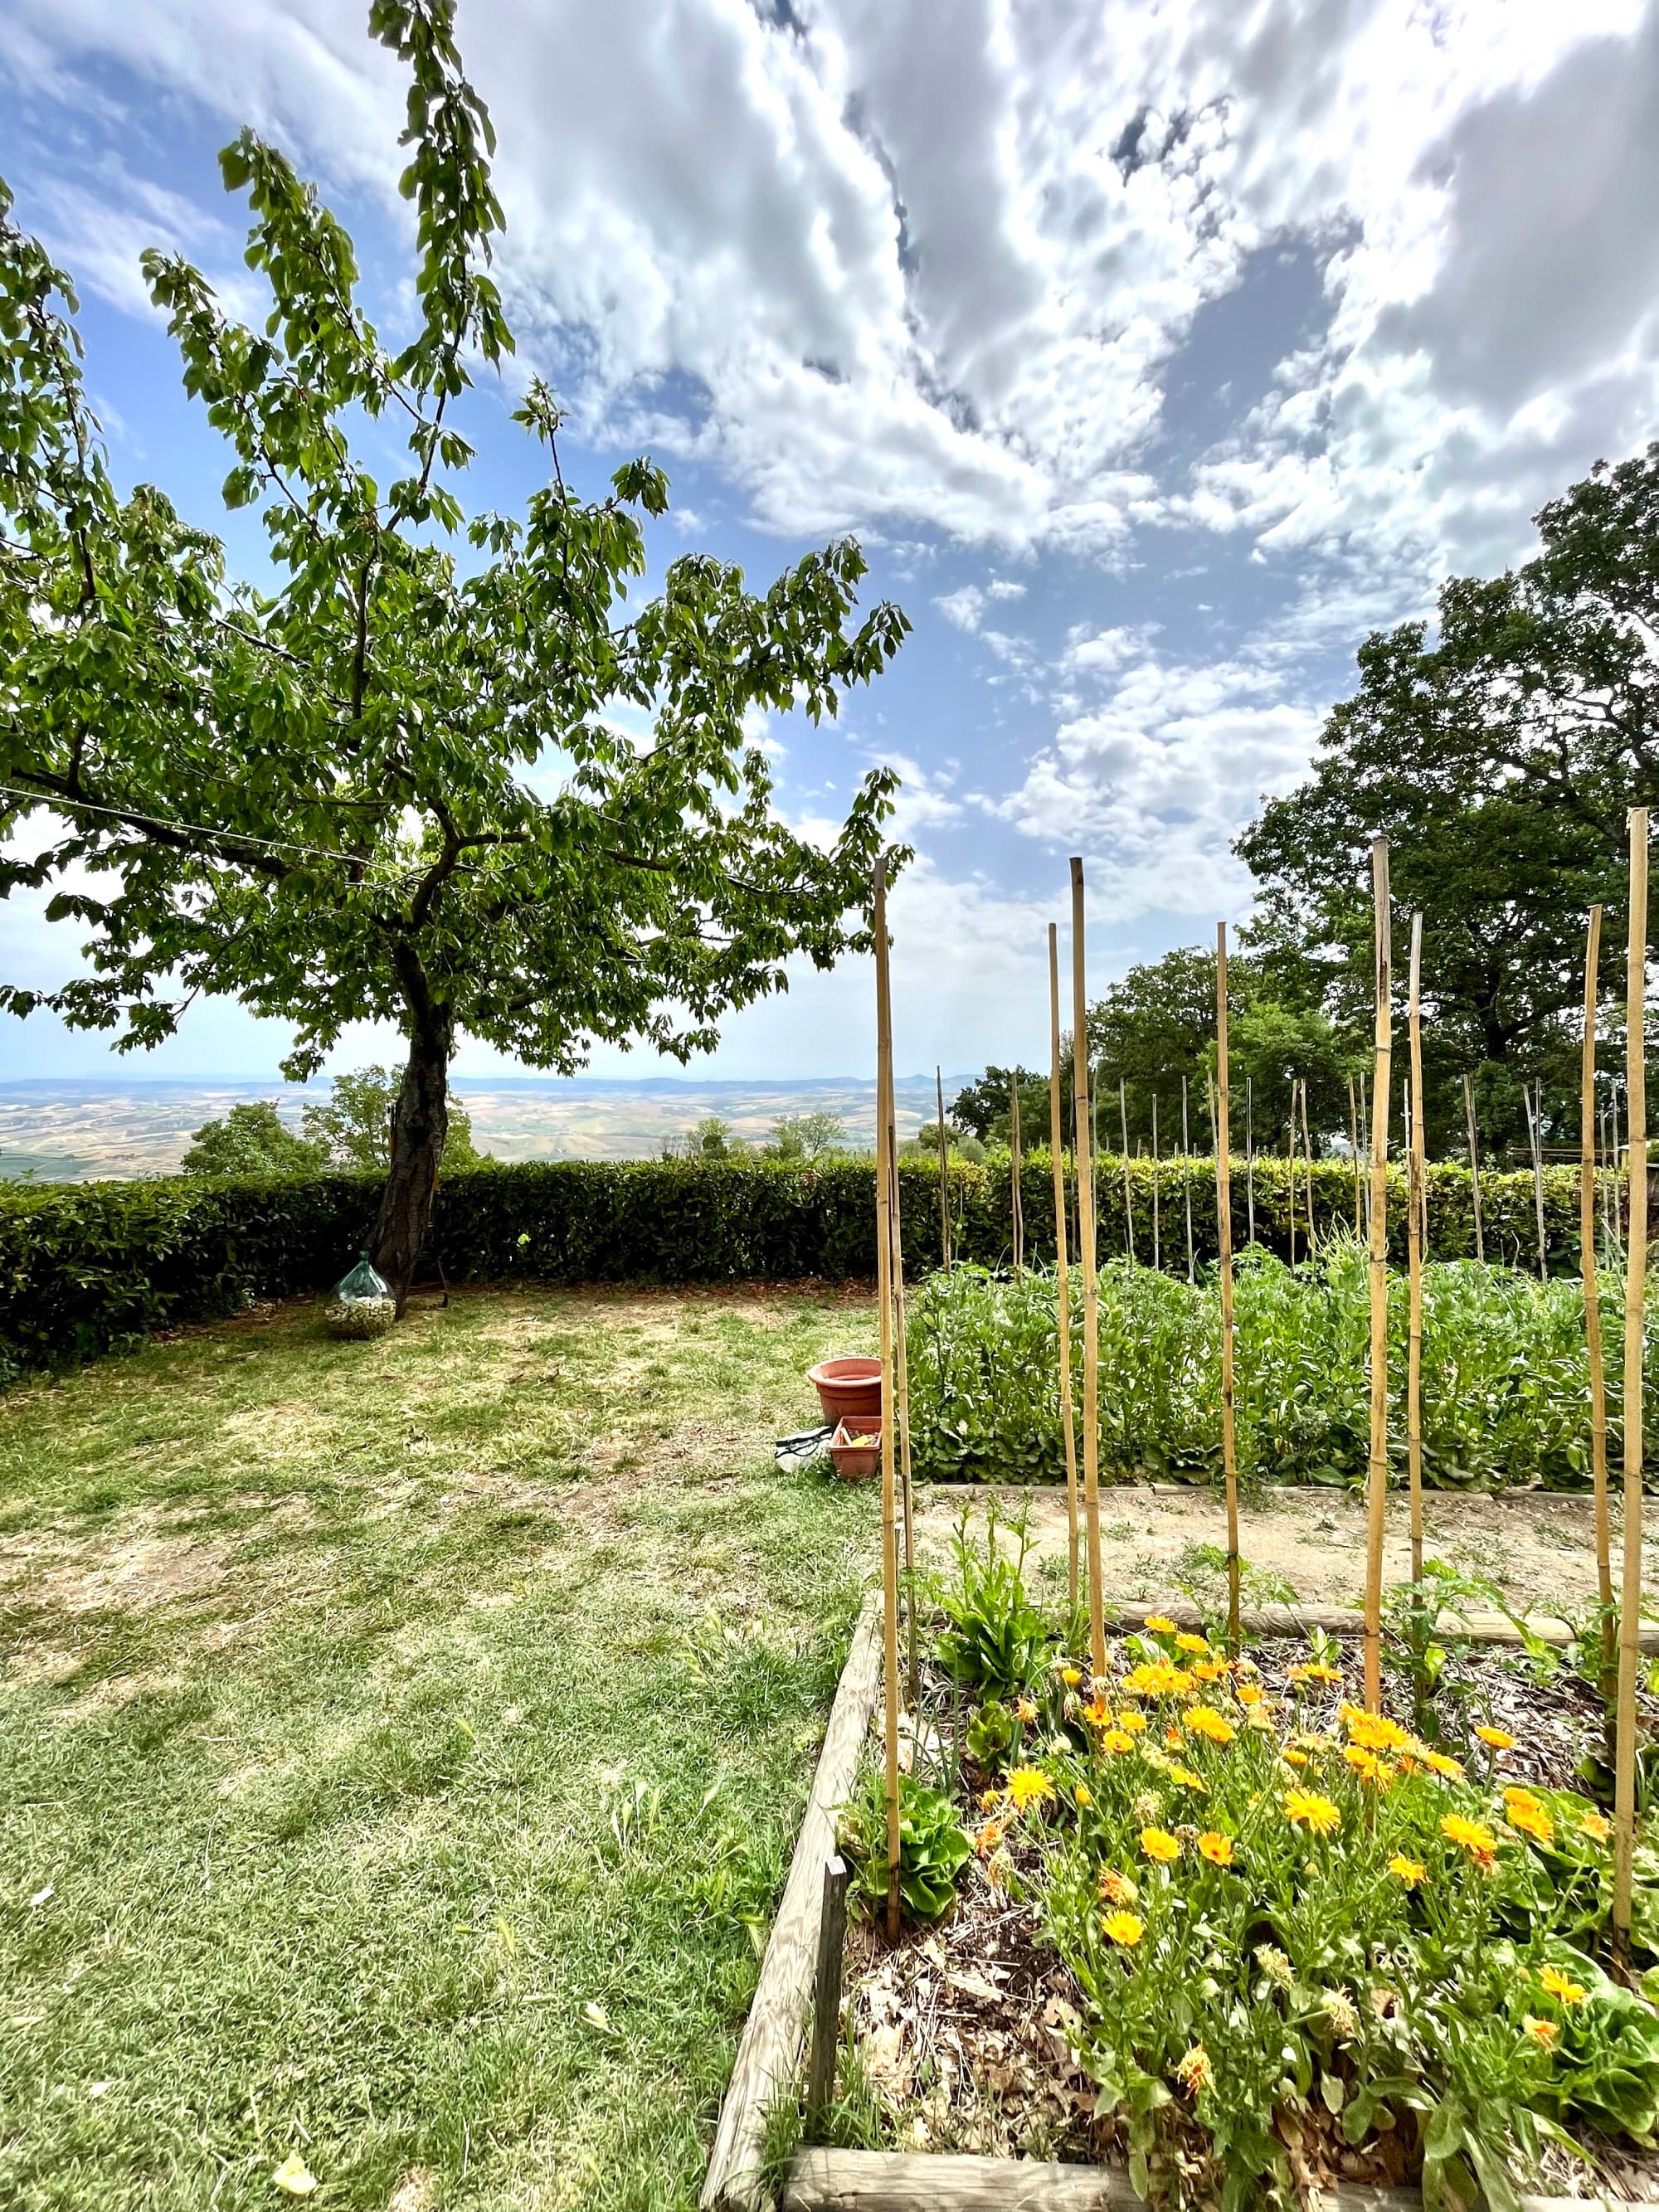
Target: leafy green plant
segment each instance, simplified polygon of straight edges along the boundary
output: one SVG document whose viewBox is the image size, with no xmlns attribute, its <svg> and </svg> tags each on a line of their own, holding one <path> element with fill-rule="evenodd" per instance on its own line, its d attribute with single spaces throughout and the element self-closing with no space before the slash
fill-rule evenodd
<svg viewBox="0 0 1659 2212">
<path fill-rule="evenodd" d="M 928 1923 L 940 1919 L 954 1902 L 956 1881 L 974 1849 L 949 1796 L 902 1772 L 899 1778 L 899 1897 L 906 1917 Z M 866 1767 L 856 1795 L 842 1809 L 838 1825 L 838 1844 L 854 1871 L 856 1893 L 872 1911 L 884 1908 L 889 1886 L 888 1818 L 884 1780 L 879 1768 Z"/>
<path fill-rule="evenodd" d="M 1013 1713 L 1000 1699 L 991 1698 L 981 1705 L 968 1724 L 965 1738 L 967 1752 L 976 1765 L 993 1771 L 1000 1768 L 1016 1740 L 1019 1725 Z"/>
<path fill-rule="evenodd" d="M 999 1698 L 1016 1694 L 1035 1683 L 1052 1649 L 1052 1634 L 1044 1615 L 1027 1595 L 1023 1573 L 1028 1545 L 1024 1519 L 1015 1524 L 1018 1553 L 1010 1561 L 997 1540 L 1004 1523 L 994 1500 L 985 1519 L 982 1543 L 975 1546 L 969 1539 L 969 1510 L 965 1507 L 952 1536 L 957 1574 L 939 1588 L 937 1600 L 948 1624 L 938 1637 L 936 1653 L 950 1675 L 961 1685 Z"/>
</svg>

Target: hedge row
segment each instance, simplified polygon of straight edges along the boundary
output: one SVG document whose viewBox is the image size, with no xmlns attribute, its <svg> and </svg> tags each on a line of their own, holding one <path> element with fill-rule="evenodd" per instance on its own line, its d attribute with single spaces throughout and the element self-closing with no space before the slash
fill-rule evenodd
<svg viewBox="0 0 1659 2212">
<path fill-rule="evenodd" d="M 0 1378 L 81 1360 L 157 1330 L 241 1310 L 256 1300 L 320 1290 L 339 1276 L 358 1250 L 376 1210 L 377 1177 L 331 1175 L 214 1182 L 184 1178 L 66 1186 L 0 1186 Z M 434 1231 L 436 1252 L 449 1279 L 666 1283 L 743 1279 L 867 1278 L 874 1274 L 872 1169 L 868 1162 L 720 1164 L 653 1162 L 493 1164 L 449 1177 L 440 1194 Z M 1153 1191 L 1157 1189 L 1162 1265 L 1184 1274 L 1188 1197 L 1199 1259 L 1216 1252 L 1216 1194 L 1207 1159 L 1130 1162 L 1128 1194 L 1136 1255 L 1151 1260 Z M 981 1164 L 953 1163 L 949 1181 L 956 1255 L 994 1267 L 1010 1252 L 1011 1192 L 1006 1157 Z M 1531 1176 L 1512 1174 L 1482 1177 L 1486 1256 L 1529 1265 L 1535 1249 Z M 907 1269 L 919 1275 L 937 1264 L 939 1248 L 939 1174 L 933 1163 L 915 1159 L 900 1168 Z M 1442 1258 L 1474 1252 L 1468 1173 L 1438 1165 L 1430 1170 L 1430 1244 Z M 1024 1163 L 1022 1196 L 1028 1256 L 1052 1259 L 1054 1247 L 1052 1182 L 1046 1155 Z M 1546 1212 L 1552 1263 L 1559 1272 L 1577 1267 L 1577 1173 L 1547 1170 Z M 1285 1164 L 1258 1162 L 1254 1191 L 1258 1240 L 1283 1256 L 1290 1249 Z M 1353 1220 L 1352 1171 L 1343 1164 L 1315 1165 L 1315 1218 L 1321 1234 Z M 1122 1162 L 1099 1162 L 1099 1241 L 1103 1256 L 1127 1249 Z M 1393 1171 L 1390 1246 L 1403 1251 L 1403 1174 Z M 1235 1237 L 1245 1239 L 1248 1196 L 1242 1165 L 1235 1178 Z M 1305 1252 L 1305 1173 L 1297 1172 L 1298 1253 Z"/>
</svg>

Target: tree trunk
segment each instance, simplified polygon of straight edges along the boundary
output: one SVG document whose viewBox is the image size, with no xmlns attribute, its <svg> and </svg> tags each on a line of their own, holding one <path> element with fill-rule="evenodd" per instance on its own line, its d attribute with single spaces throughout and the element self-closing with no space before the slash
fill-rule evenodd
<svg viewBox="0 0 1659 2212">
<path fill-rule="evenodd" d="M 453 1047 L 453 1026 L 446 1009 L 430 1006 L 412 1023 L 409 1056 L 391 1122 L 389 1171 L 374 1234 L 374 1263 L 394 1292 L 398 1317 L 402 1316 L 432 1217 L 440 1162 L 447 1130 L 447 1070 Z"/>
</svg>

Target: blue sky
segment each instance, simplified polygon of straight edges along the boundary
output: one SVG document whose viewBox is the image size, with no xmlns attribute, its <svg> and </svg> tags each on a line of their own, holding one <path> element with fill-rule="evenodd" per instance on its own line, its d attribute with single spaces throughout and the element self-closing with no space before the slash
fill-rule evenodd
<svg viewBox="0 0 1659 2212">
<path fill-rule="evenodd" d="M 906 778 L 900 824 L 920 858 L 894 899 L 897 1056 L 909 1067 L 1046 1056 L 1046 923 L 1066 919 L 1066 855 L 1087 857 L 1093 980 L 1247 915 L 1249 885 L 1228 848 L 1263 793 L 1294 784 L 1367 629 L 1423 612 L 1447 568 L 1488 570 L 1526 553 L 1530 512 L 1601 456 L 1634 451 L 1659 423 L 1659 8 L 1630 0 L 460 0 L 462 47 L 495 119 L 507 229 L 501 269 L 524 373 L 541 368 L 574 411 L 567 468 L 590 488 L 627 453 L 649 449 L 671 471 L 676 516 L 653 540 L 659 564 L 690 544 L 739 560 L 757 580 L 842 529 L 865 540 L 873 593 L 899 599 L 916 627 L 895 669 L 831 731 L 772 723 L 781 806 L 797 822 L 828 821 L 872 760 L 893 760 Z M 91 381 L 120 477 L 154 479 L 257 565 L 258 524 L 220 508 L 225 456 L 189 402 L 137 271 L 146 243 L 186 251 L 238 306 L 257 308 L 214 156 L 245 120 L 288 147 L 356 234 L 383 329 L 408 314 L 406 215 L 395 193 L 402 92 L 395 64 L 363 35 L 364 8 L 313 0 L 0 0 L 0 160 L 19 213 L 80 276 Z M 859 1073 L 870 1062 L 870 977 L 855 963 L 733 1020 L 710 1073 Z M 288 1038 L 219 1001 L 132 1073 L 270 1075 Z M 512 386 L 483 389 L 472 410 L 477 504 L 510 506 L 532 488 L 537 452 L 508 420 Z M 19 898 L 0 911 L 0 965 L 11 981 L 52 982 L 73 969 L 75 939 Z M 8 1075 L 106 1073 L 108 1048 L 39 1018 L 0 1030 Z M 345 1039 L 337 1066 L 388 1054 L 388 1038 Z M 651 1073 L 654 1065 L 605 1051 L 595 1072 Z M 464 1042 L 459 1073 L 503 1065 Z"/>
</svg>

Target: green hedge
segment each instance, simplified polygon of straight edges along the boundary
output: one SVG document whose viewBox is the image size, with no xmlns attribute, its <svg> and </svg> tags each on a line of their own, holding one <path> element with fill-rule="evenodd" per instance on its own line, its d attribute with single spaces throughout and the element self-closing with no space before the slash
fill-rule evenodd
<svg viewBox="0 0 1659 2212">
<path fill-rule="evenodd" d="M 69 1364 L 164 1328 L 220 1316 L 266 1298 L 322 1289 L 345 1270 L 374 1218 L 379 1179 L 356 1174 L 216 1182 L 184 1178 L 66 1186 L 0 1186 L 0 1377 Z M 782 1163 L 649 1162 L 494 1164 L 448 1177 L 439 1196 L 435 1246 L 450 1279 L 683 1282 L 742 1279 L 867 1278 L 874 1274 L 872 1169 L 867 1161 L 837 1161 L 809 1170 Z M 957 1256 L 992 1267 L 1008 1257 L 1011 1211 L 1006 1156 L 980 1164 L 953 1163 L 950 1184 Z M 1185 1273 L 1185 1194 L 1190 1188 L 1198 1257 L 1215 1252 L 1215 1188 L 1207 1160 L 1160 1162 L 1156 1172 L 1164 1268 Z M 1532 1179 L 1523 1173 L 1482 1179 L 1488 1256 L 1528 1262 L 1534 1249 Z M 907 1271 L 919 1276 L 938 1263 L 939 1176 L 932 1161 L 911 1160 L 900 1169 Z M 1443 1257 L 1474 1250 L 1468 1176 L 1456 1167 L 1434 1167 L 1430 1178 L 1431 1245 Z M 1021 1182 L 1030 1258 L 1054 1255 L 1053 1185 L 1044 1154 L 1026 1160 Z M 1547 1209 L 1553 1264 L 1577 1267 L 1577 1178 L 1571 1170 L 1548 1170 Z M 1257 1236 L 1270 1249 L 1288 1250 L 1285 1164 L 1261 1162 L 1255 1175 Z M 1125 1249 L 1121 1162 L 1099 1163 L 1099 1248 L 1103 1258 Z M 1316 1219 L 1322 1230 L 1352 1219 L 1352 1183 L 1347 1167 L 1328 1163 L 1315 1167 Z M 1150 1259 L 1154 1169 L 1140 1160 L 1129 1166 L 1137 1255 Z M 1395 1170 L 1390 1224 L 1393 1249 L 1403 1250 L 1403 1176 Z M 1242 1167 L 1234 1187 L 1236 1238 L 1245 1238 L 1246 1188 Z"/>
</svg>

